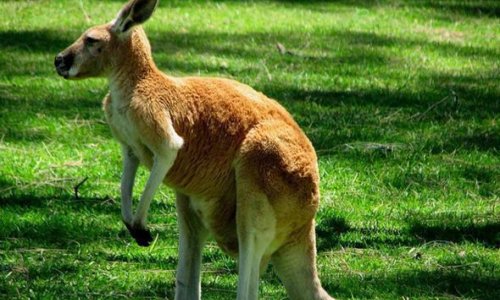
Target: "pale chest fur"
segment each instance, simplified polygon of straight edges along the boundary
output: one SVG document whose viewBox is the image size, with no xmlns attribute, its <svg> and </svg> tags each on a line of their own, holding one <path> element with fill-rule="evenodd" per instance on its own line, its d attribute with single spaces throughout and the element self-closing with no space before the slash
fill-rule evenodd
<svg viewBox="0 0 500 300">
<path fill-rule="evenodd" d="M 134 125 L 131 123 L 127 114 L 129 108 L 127 105 L 121 106 L 117 102 L 119 101 L 112 101 L 110 96 L 105 104 L 105 109 L 107 121 L 114 135 L 120 142 L 124 143 L 128 143 L 128 141 L 135 140 L 138 138 L 138 132 Z"/>
<path fill-rule="evenodd" d="M 141 140 L 141 136 L 137 125 L 131 120 L 130 111 L 130 107 L 128 104 L 124 104 L 120 101 L 112 98 L 110 94 L 108 94 L 105 99 L 103 105 L 107 122 L 113 135 L 121 144 L 130 148 L 143 164 L 150 167 L 152 162 L 152 153 L 147 148 Z"/>
</svg>

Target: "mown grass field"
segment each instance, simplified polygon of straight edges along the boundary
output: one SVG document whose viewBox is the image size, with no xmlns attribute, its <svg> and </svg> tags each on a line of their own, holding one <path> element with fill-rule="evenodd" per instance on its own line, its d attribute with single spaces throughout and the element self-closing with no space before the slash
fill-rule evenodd
<svg viewBox="0 0 500 300">
<path fill-rule="evenodd" d="M 495 1 L 252 1 L 164 1 L 146 27 L 159 68 L 174 75 L 222 76 L 237 79 L 279 100 L 293 114 L 317 148 L 322 180 L 322 207 L 317 217 L 318 265 L 324 287 L 338 299 L 500 299 L 500 59 L 500 4 Z M 90 26 L 112 20 L 123 1 L 40 1 L 0 1 L 0 230 L 0 298 L 23 298 L 173 298 L 175 269 L 177 262 L 177 227 L 172 193 L 164 186 L 154 199 L 149 220 L 157 240 L 152 248 L 137 247 L 121 223 L 119 205 L 120 151 L 105 123 L 100 103 L 107 89 L 105 80 L 65 81 L 56 75 L 52 58 Z M 237 271 L 235 262 L 210 242 L 203 253 L 203 299 L 232 299 L 236 297 Z M 261 299 L 283 299 L 287 296 L 271 267 L 261 280 Z M 148 173 L 142 169 L 134 194 L 138 197 Z M 79 199 L 75 198 L 73 187 L 87 177 L 79 189 Z M 283 44 L 286 54 L 277 51 L 277 43 Z"/>
</svg>

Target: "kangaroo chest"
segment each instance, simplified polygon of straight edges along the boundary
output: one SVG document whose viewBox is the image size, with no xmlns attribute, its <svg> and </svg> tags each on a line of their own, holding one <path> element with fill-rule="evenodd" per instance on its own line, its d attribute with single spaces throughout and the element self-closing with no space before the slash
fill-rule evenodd
<svg viewBox="0 0 500 300">
<path fill-rule="evenodd" d="M 104 101 L 104 109 L 107 121 L 113 135 L 122 145 L 128 146 L 144 165 L 151 168 L 152 162 L 152 153 L 141 141 L 140 133 L 135 125 L 131 120 L 129 113 L 129 104 L 124 104 L 119 101 L 111 99 L 109 94 Z"/>
</svg>

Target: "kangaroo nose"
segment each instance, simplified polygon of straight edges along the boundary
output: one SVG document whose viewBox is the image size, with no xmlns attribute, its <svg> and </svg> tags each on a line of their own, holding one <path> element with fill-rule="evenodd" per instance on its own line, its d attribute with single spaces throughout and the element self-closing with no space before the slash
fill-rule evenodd
<svg viewBox="0 0 500 300">
<path fill-rule="evenodd" d="M 59 67 L 64 61 L 64 59 L 63 55 L 59 54 L 55 57 L 55 59 L 54 63 L 55 67 Z"/>
<path fill-rule="evenodd" d="M 55 58 L 54 65 L 55 63 L 56 68 L 63 68 L 70 69 L 74 61 L 74 55 L 70 52 L 71 53 L 61 54 L 63 53 L 58 54 Z"/>
<path fill-rule="evenodd" d="M 59 75 L 64 77 L 67 78 L 69 77 L 69 72 L 73 64 L 74 60 L 74 56 L 71 52 L 67 53 L 63 52 L 57 55 L 54 60 L 55 69 Z"/>
</svg>

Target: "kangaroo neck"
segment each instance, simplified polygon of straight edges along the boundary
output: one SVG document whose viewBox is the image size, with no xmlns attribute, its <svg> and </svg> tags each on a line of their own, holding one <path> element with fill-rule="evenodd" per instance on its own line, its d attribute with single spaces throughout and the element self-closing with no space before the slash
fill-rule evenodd
<svg viewBox="0 0 500 300">
<path fill-rule="evenodd" d="M 116 56 L 112 58 L 113 63 L 111 71 L 108 76 L 109 87 L 113 98 L 123 101 L 130 100 L 134 90 L 139 83 L 155 75 L 158 70 L 152 58 L 150 47 L 146 37 L 141 29 L 139 30 L 135 29 L 127 40 L 121 42 L 117 49 Z"/>
</svg>

